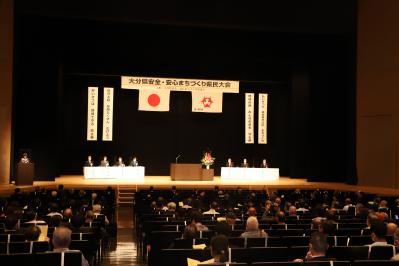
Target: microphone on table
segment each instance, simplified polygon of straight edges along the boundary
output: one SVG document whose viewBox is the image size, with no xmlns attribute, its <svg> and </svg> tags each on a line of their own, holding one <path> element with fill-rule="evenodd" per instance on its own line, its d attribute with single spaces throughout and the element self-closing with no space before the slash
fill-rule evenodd
<svg viewBox="0 0 399 266">
<path fill-rule="evenodd" d="M 175 161 L 176 159 L 176 163 L 177 165 L 178 158 L 182 157 L 181 156 L 181 154 L 180 154 L 176 157 Z"/>
</svg>

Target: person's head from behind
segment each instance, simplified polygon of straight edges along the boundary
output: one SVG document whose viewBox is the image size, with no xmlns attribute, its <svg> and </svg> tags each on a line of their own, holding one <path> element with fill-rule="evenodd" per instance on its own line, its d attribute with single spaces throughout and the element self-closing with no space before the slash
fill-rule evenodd
<svg viewBox="0 0 399 266">
<path fill-rule="evenodd" d="M 91 210 L 89 210 L 86 212 L 85 219 L 89 221 L 93 221 L 95 219 L 95 215 L 93 211 Z"/>
<path fill-rule="evenodd" d="M 378 220 L 378 216 L 374 213 L 369 213 L 367 217 L 367 221 L 366 222 L 369 228 L 370 226 L 371 228 L 371 225 L 373 222 Z"/>
<path fill-rule="evenodd" d="M 218 203 L 216 202 L 212 202 L 210 206 L 210 209 L 217 210 L 218 208 Z"/>
<path fill-rule="evenodd" d="M 50 222 L 51 226 L 56 227 L 58 227 L 61 223 L 63 219 L 62 216 L 58 215 L 54 215 L 50 218 Z"/>
<path fill-rule="evenodd" d="M 228 259 L 228 240 L 226 236 L 221 234 L 220 235 L 214 236 L 211 240 L 211 256 L 214 258 L 215 262 L 226 262 Z"/>
<path fill-rule="evenodd" d="M 255 207 L 249 207 L 247 212 L 248 216 L 255 216 L 256 217 L 257 216 L 257 212 Z"/>
<path fill-rule="evenodd" d="M 174 202 L 169 202 L 167 205 L 168 211 L 173 212 L 177 211 L 176 210 L 176 203 Z"/>
<path fill-rule="evenodd" d="M 63 212 L 64 219 L 65 218 L 71 218 L 73 214 L 72 209 L 70 208 L 66 208 Z"/>
<path fill-rule="evenodd" d="M 282 211 L 280 211 L 276 213 L 275 218 L 276 222 L 281 224 L 284 223 L 285 223 L 285 213 Z"/>
<path fill-rule="evenodd" d="M 54 191 L 51 191 L 51 196 L 54 198 L 56 198 L 58 193 L 56 190 L 52 190 Z"/>
<path fill-rule="evenodd" d="M 391 222 L 387 224 L 387 236 L 394 236 L 395 233 L 398 227 L 396 223 Z"/>
<path fill-rule="evenodd" d="M 289 208 L 289 216 L 296 216 L 297 214 L 297 208 L 293 205 L 292 204 Z"/>
<path fill-rule="evenodd" d="M 69 248 L 69 246 L 71 242 L 71 233 L 72 233 L 70 229 L 66 227 L 62 226 L 60 227 L 58 227 L 54 230 L 52 242 L 54 247 L 54 249 L 65 248 Z"/>
<path fill-rule="evenodd" d="M 372 223 L 370 229 L 371 237 L 374 242 L 385 242 L 385 240 L 387 233 L 387 226 L 384 222 L 377 220 Z"/>
<path fill-rule="evenodd" d="M 200 223 L 202 222 L 202 218 L 203 218 L 201 213 L 197 211 L 192 211 L 191 214 L 192 223 L 197 224 L 195 223 Z"/>
<path fill-rule="evenodd" d="M 248 218 L 246 222 L 246 230 L 249 231 L 255 231 L 259 229 L 259 224 L 257 218 L 255 216 L 252 216 L 248 217 Z"/>
<path fill-rule="evenodd" d="M 214 231 L 216 235 L 220 235 L 230 236 L 231 232 L 231 228 L 227 223 L 223 221 L 224 222 L 217 222 L 214 228 Z"/>
<path fill-rule="evenodd" d="M 97 195 L 98 196 L 96 192 L 93 192 L 91 195 L 91 197 L 93 201 L 97 199 Z"/>
<path fill-rule="evenodd" d="M 397 228 L 393 236 L 394 241 L 394 245 L 397 247 L 399 247 L 399 228 Z"/>
<path fill-rule="evenodd" d="M 83 226 L 85 222 L 85 217 L 83 215 L 77 214 L 78 215 L 74 215 L 71 219 L 71 225 L 75 228 L 77 229 Z"/>
<path fill-rule="evenodd" d="M 230 212 L 226 214 L 226 221 L 228 225 L 235 225 L 236 221 L 236 216 L 234 212 Z"/>
<path fill-rule="evenodd" d="M 92 206 L 92 210 L 94 214 L 98 214 L 101 213 L 102 206 L 99 204 L 95 204 Z"/>
<path fill-rule="evenodd" d="M 197 227 L 193 224 L 189 224 L 191 225 L 187 225 L 184 230 L 183 234 L 183 238 L 186 239 L 192 239 L 196 238 L 197 234 Z"/>
<path fill-rule="evenodd" d="M 336 226 L 331 222 L 333 221 L 327 220 L 322 220 L 322 221 L 319 227 L 319 232 L 323 233 L 327 235 L 334 235 Z"/>
<path fill-rule="evenodd" d="M 37 226 L 33 225 L 30 225 L 26 230 L 24 234 L 25 236 L 26 241 L 38 241 L 39 237 L 41 233 L 41 229 Z"/>
<path fill-rule="evenodd" d="M 9 214 L 11 215 L 7 215 L 5 221 L 5 228 L 8 230 L 13 230 L 15 229 L 18 222 L 17 216 L 14 214 Z"/>
<path fill-rule="evenodd" d="M 313 232 L 311 236 L 309 246 L 309 251 L 311 252 L 312 256 L 325 256 L 326 252 L 328 248 L 327 236 L 323 233 L 319 232 Z"/>
<path fill-rule="evenodd" d="M 28 221 L 31 221 L 36 219 L 36 213 L 32 210 L 30 210 L 26 212 L 26 217 Z"/>
<path fill-rule="evenodd" d="M 56 203 L 51 203 L 50 206 L 49 211 L 52 212 L 57 212 L 58 210 L 58 204 Z"/>
</svg>

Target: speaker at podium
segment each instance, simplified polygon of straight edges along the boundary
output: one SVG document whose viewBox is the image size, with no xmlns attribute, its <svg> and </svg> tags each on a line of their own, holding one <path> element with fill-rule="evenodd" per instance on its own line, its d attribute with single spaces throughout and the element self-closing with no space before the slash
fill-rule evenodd
<svg viewBox="0 0 399 266">
<path fill-rule="evenodd" d="M 19 161 L 16 166 L 15 179 L 15 184 L 18 185 L 33 185 L 33 181 L 35 169 L 35 165 L 36 164 L 32 163 L 31 159 L 28 155 L 28 152 L 24 151 L 21 156 Z"/>
</svg>

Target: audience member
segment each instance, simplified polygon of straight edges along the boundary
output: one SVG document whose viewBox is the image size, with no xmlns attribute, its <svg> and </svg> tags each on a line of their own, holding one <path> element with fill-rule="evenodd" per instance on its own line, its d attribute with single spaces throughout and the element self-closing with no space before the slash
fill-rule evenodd
<svg viewBox="0 0 399 266">
<path fill-rule="evenodd" d="M 228 244 L 228 240 L 226 236 L 221 234 L 221 235 L 214 236 L 211 240 L 211 255 L 213 258 L 215 263 L 224 263 L 228 261 L 228 251 L 229 247 Z"/>
<path fill-rule="evenodd" d="M 218 210 L 218 206 L 217 202 L 212 202 L 210 206 L 210 209 L 207 211 L 202 213 L 205 215 L 216 215 L 221 214 L 216 210 Z"/>
<path fill-rule="evenodd" d="M 247 219 L 246 224 L 246 230 L 239 237 L 248 238 L 267 237 L 267 233 L 262 229 L 259 229 L 259 224 L 257 219 L 255 216 L 251 216 Z"/>
<path fill-rule="evenodd" d="M 196 211 L 192 211 L 191 213 L 192 225 L 193 223 L 196 227 L 198 231 L 206 231 L 210 230 L 206 226 L 202 224 L 202 214 L 200 212 Z"/>
<path fill-rule="evenodd" d="M 324 234 L 320 232 L 313 232 L 310 238 L 309 249 L 308 253 L 306 255 L 305 259 L 298 259 L 294 260 L 295 262 L 314 261 L 333 261 L 336 259 L 327 257 L 326 255 L 328 247 L 327 236 Z"/>
<path fill-rule="evenodd" d="M 38 241 L 39 237 L 41 233 L 41 229 L 37 226 L 35 225 L 31 225 L 26 229 L 24 234 L 25 236 L 25 240 L 28 241 Z"/>
</svg>

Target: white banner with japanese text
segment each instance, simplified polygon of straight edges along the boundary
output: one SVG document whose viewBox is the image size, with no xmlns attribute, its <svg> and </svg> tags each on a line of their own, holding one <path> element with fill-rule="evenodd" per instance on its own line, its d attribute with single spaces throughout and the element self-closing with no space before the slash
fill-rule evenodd
<svg viewBox="0 0 399 266">
<path fill-rule="evenodd" d="M 254 93 L 245 93 L 245 143 L 248 144 L 253 144 L 254 142 Z"/>
<path fill-rule="evenodd" d="M 103 127 L 102 140 L 105 141 L 112 141 L 113 121 L 113 104 L 114 92 L 114 88 L 106 87 L 104 87 L 104 96 L 103 101 L 104 99 L 103 106 Z"/>
<path fill-rule="evenodd" d="M 210 92 L 194 92 L 193 90 L 192 95 L 192 112 L 196 112 L 217 113 L 222 113 L 223 99 L 223 93 L 221 92 L 216 93 Z"/>
<path fill-rule="evenodd" d="M 98 87 L 88 87 L 88 102 L 87 123 L 87 141 L 96 141 L 97 139 L 97 130 L 98 110 Z"/>
<path fill-rule="evenodd" d="M 158 89 L 174 91 L 186 91 L 209 92 L 236 93 L 239 93 L 239 81 L 214 80 L 194 79 L 168 78 L 147 77 L 127 76 L 121 76 L 121 88 L 126 89 L 135 89 L 139 90 L 146 89 Z"/>
<path fill-rule="evenodd" d="M 267 114 L 268 98 L 268 94 L 259 94 L 258 113 L 258 144 L 267 144 Z"/>
</svg>

